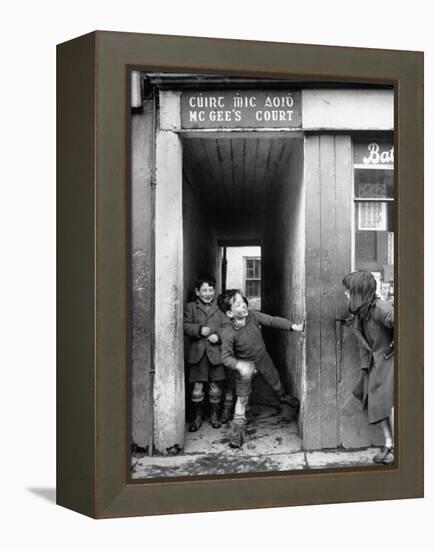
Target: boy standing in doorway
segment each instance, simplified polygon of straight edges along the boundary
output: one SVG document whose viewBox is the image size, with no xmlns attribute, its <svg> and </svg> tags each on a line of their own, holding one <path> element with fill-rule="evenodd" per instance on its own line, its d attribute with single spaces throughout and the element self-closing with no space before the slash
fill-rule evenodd
<svg viewBox="0 0 434 550">
<path fill-rule="evenodd" d="M 278 372 L 266 350 L 260 327 L 265 326 L 288 331 L 303 332 L 304 324 L 296 324 L 284 318 L 270 316 L 258 311 L 248 310 L 245 300 L 239 290 L 231 289 L 222 294 L 218 301 L 220 309 L 230 319 L 231 323 L 225 326 L 222 333 L 222 359 L 225 366 L 235 371 L 236 381 L 236 402 L 230 446 L 236 448 L 241 447 L 243 443 L 246 418 L 245 412 L 251 389 L 251 381 L 255 372 L 259 372 L 275 392 L 280 402 L 296 409 L 300 408 L 298 399 L 287 394 L 282 385 Z"/>
<path fill-rule="evenodd" d="M 191 338 L 187 358 L 189 374 L 189 382 L 193 384 L 192 397 L 194 418 L 189 427 L 189 431 L 194 432 L 201 427 L 203 415 L 203 406 L 205 395 L 205 387 L 208 383 L 208 394 L 210 405 L 210 423 L 215 428 L 220 428 L 219 412 L 221 397 L 221 383 L 225 378 L 225 373 L 221 357 L 221 335 L 222 325 L 228 321 L 214 302 L 216 281 L 214 277 L 206 275 L 197 277 L 195 284 L 195 289 L 196 300 L 191 302 L 187 303 L 184 314 L 184 333 Z"/>
</svg>

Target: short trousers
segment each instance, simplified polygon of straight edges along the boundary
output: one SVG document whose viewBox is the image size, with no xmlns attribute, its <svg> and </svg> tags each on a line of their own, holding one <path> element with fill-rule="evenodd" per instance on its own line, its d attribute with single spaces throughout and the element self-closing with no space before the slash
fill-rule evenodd
<svg viewBox="0 0 434 550">
<path fill-rule="evenodd" d="M 228 367 L 225 367 L 225 376 L 226 374 L 225 386 L 227 389 L 232 390 L 233 393 L 236 393 L 236 381 L 237 375 L 236 371 Z"/>
<path fill-rule="evenodd" d="M 214 365 L 210 362 L 205 352 L 199 363 L 193 364 L 188 364 L 189 374 L 189 383 L 202 382 L 215 382 L 225 380 L 225 370 L 223 364 Z"/>
<path fill-rule="evenodd" d="M 266 353 L 256 361 L 254 363 L 256 369 L 273 389 L 280 385 L 280 378 L 277 370 L 270 356 Z M 236 393 L 237 397 L 249 397 L 251 390 L 252 377 L 243 379 L 236 370 L 235 373 Z"/>
</svg>

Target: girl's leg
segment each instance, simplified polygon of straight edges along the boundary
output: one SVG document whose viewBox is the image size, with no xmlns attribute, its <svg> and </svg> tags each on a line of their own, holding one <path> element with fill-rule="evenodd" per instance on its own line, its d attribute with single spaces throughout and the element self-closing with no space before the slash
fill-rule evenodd
<svg viewBox="0 0 434 550">
<path fill-rule="evenodd" d="M 392 429 L 390 421 L 390 417 L 385 419 L 380 422 L 380 423 L 383 433 L 385 441 L 385 447 L 389 448 L 393 447 L 393 436 Z"/>
<path fill-rule="evenodd" d="M 381 451 L 374 456 L 373 460 L 375 463 L 390 464 L 394 463 L 394 450 L 393 448 L 394 444 L 393 425 L 394 427 L 393 414 L 393 408 L 390 417 L 384 419 L 379 423 L 382 429 L 385 441 L 384 446 L 384 450 Z"/>
</svg>

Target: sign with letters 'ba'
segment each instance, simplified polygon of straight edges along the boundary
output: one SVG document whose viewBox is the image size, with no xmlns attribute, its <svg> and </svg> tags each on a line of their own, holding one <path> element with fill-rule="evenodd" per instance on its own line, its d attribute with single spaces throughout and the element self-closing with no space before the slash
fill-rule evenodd
<svg viewBox="0 0 434 550">
<path fill-rule="evenodd" d="M 187 129 L 226 128 L 298 128 L 302 126 L 301 107 L 301 92 L 284 90 L 271 91 L 257 90 L 219 90 L 213 91 L 194 92 L 190 91 L 181 93 L 181 127 Z"/>
<path fill-rule="evenodd" d="M 394 162 L 394 147 L 393 142 L 385 142 L 385 143 L 374 141 L 363 143 L 356 143 L 354 147 L 354 163 L 356 164 L 374 168 L 377 166 L 393 166 Z"/>
</svg>

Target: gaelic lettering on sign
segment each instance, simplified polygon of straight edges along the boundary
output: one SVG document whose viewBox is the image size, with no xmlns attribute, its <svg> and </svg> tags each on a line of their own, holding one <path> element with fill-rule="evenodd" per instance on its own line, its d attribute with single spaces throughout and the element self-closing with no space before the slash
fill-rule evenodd
<svg viewBox="0 0 434 550">
<path fill-rule="evenodd" d="M 301 93 L 297 91 L 265 91 L 261 90 L 251 91 L 231 91 L 223 90 L 214 92 L 183 92 L 181 99 L 181 120 L 183 128 L 226 128 L 287 127 L 292 128 L 301 126 Z"/>
</svg>

